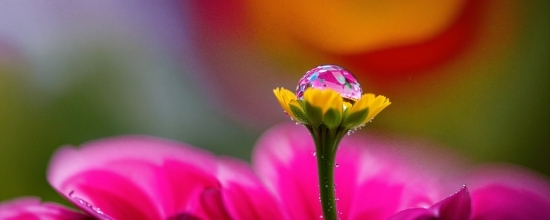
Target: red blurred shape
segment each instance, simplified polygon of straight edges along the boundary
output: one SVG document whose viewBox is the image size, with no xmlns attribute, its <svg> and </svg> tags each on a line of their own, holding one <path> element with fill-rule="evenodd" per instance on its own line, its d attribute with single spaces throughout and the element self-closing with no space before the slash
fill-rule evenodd
<svg viewBox="0 0 550 220">
<path fill-rule="evenodd" d="M 451 24 L 448 29 L 433 38 L 426 41 L 411 45 L 404 45 L 386 49 L 357 54 L 339 55 L 335 55 L 343 64 L 359 75 L 364 75 L 378 83 L 386 84 L 393 80 L 414 76 L 422 75 L 429 70 L 442 65 L 448 62 L 464 52 L 474 44 L 476 37 L 476 33 L 480 25 L 480 21 L 483 5 L 483 1 L 470 0 L 465 3 L 464 7 L 454 23 Z"/>
</svg>

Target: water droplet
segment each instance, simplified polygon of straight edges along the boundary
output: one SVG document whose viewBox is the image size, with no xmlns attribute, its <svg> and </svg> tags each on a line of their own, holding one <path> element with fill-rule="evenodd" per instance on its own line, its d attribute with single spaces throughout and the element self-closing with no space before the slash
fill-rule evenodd
<svg viewBox="0 0 550 220">
<path fill-rule="evenodd" d="M 72 200 L 77 202 L 78 203 L 77 206 L 82 209 L 85 209 L 90 210 L 92 215 L 94 215 L 94 217 L 104 220 L 112 220 L 112 218 L 104 213 L 100 208 L 94 206 L 83 199 L 79 198 L 80 197 L 73 196 L 74 191 L 71 191 L 69 194 L 69 198 Z"/>
<path fill-rule="evenodd" d="M 362 90 L 359 83 L 351 73 L 341 67 L 334 65 L 323 65 L 314 68 L 308 71 L 299 81 L 297 86 L 296 91 L 297 98 L 302 99 L 304 93 L 306 89 L 311 87 L 321 89 L 329 88 L 338 92 L 345 99 L 355 101 L 359 100 L 362 94 Z"/>
<path fill-rule="evenodd" d="M 315 155 L 316 157 L 316 152 L 315 151 L 312 153 L 314 157 Z"/>
<path fill-rule="evenodd" d="M 335 201 L 339 201 L 339 198 L 335 198 Z"/>
<path fill-rule="evenodd" d="M 335 167 L 338 168 L 339 166 L 338 162 L 337 164 L 336 162 Z"/>
<path fill-rule="evenodd" d="M 323 217 L 323 215 L 320 215 L 321 220 Z"/>
</svg>

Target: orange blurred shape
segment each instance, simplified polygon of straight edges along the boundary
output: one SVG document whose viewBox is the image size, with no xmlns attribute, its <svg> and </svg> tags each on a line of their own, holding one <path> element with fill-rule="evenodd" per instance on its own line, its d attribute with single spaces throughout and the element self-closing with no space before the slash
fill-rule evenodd
<svg viewBox="0 0 550 220">
<path fill-rule="evenodd" d="M 323 0 L 319 1 L 289 0 L 282 0 L 278 1 L 249 1 L 250 13 L 253 16 L 260 34 L 278 38 L 288 36 L 300 42 L 327 52 L 349 54 L 386 48 L 390 46 L 408 44 L 424 41 L 446 30 L 449 25 L 453 23 L 460 14 L 461 10 L 465 4 L 464 0 L 448 0 L 444 1 L 432 0 L 399 0 L 377 1 L 335 1 Z"/>
</svg>

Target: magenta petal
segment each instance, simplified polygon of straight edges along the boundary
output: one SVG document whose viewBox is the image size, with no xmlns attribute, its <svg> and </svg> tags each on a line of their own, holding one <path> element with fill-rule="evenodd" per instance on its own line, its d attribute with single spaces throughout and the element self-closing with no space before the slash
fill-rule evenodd
<svg viewBox="0 0 550 220">
<path fill-rule="evenodd" d="M 478 189 L 472 194 L 473 199 L 474 213 L 473 217 L 476 219 L 490 220 L 507 219 L 550 219 L 550 204 L 534 192 L 517 189 L 507 186 L 495 184 Z"/>
<path fill-rule="evenodd" d="M 201 195 L 201 204 L 204 210 L 204 212 L 208 219 L 228 220 L 232 219 L 227 212 L 224 202 L 222 198 L 222 195 L 219 189 L 207 188 L 209 189 L 205 189 Z"/>
<path fill-rule="evenodd" d="M 412 171 L 409 166 L 401 161 L 399 155 L 395 154 L 385 155 L 375 151 L 375 147 L 383 148 L 385 153 L 389 154 L 390 145 L 381 142 L 372 137 L 363 139 L 350 137 L 343 140 L 338 153 L 336 161 L 339 165 L 336 169 L 336 194 L 338 198 L 337 207 L 343 219 L 386 219 L 395 213 L 406 208 L 421 207 L 427 207 L 435 202 L 439 191 L 425 174 Z M 364 143 L 368 143 L 368 147 Z"/>
<path fill-rule="evenodd" d="M 208 188 L 203 191 L 201 198 L 201 202 L 205 215 L 210 219 L 266 219 L 281 220 L 285 219 L 280 206 L 272 195 L 267 190 L 247 164 L 241 161 L 229 158 L 222 158 L 218 164 L 217 175 L 221 185 L 221 189 Z"/>
<path fill-rule="evenodd" d="M 277 198 L 283 205 L 283 209 L 288 213 L 290 219 L 318 219 L 322 214 L 319 198 L 318 179 L 317 174 L 316 161 L 313 154 L 315 149 L 311 138 L 305 127 L 294 125 L 284 124 L 275 127 L 267 131 L 259 140 L 253 153 L 253 167 L 268 188 Z"/>
<path fill-rule="evenodd" d="M 206 188 L 218 188 L 221 186 L 215 176 L 215 162 L 211 164 L 213 168 L 206 170 L 200 167 L 174 160 L 167 160 L 162 168 L 165 172 L 166 179 L 168 184 L 163 184 L 163 186 L 158 188 L 164 189 L 163 198 L 167 201 L 173 201 L 165 204 L 165 210 L 170 213 L 184 210 L 190 214 L 200 216 L 200 213 L 191 210 L 199 210 L 200 203 L 199 198 L 202 192 Z M 194 155 L 187 155 L 187 157 L 192 156 L 196 156 Z"/>
<path fill-rule="evenodd" d="M 201 220 L 201 219 L 193 215 L 191 215 L 187 213 L 181 213 L 167 218 L 166 220 Z"/>
<path fill-rule="evenodd" d="M 83 199 L 69 195 L 71 197 L 67 198 L 77 207 L 96 219 L 103 220 L 113 220 L 113 218 L 107 215 L 100 209 L 96 207 L 94 207 Z"/>
<path fill-rule="evenodd" d="M 213 173 L 216 168 L 216 158 L 209 153 L 167 140 L 145 137 L 117 137 L 88 143 L 77 149 L 66 147 L 57 151 L 52 160 L 48 172 L 48 179 L 52 186 L 67 198 L 71 198 L 70 194 L 81 199 L 115 219 L 127 218 L 136 219 L 163 219 L 179 216 L 183 213 L 188 216 L 200 216 L 198 212 L 200 195 L 205 187 L 220 187 Z"/>
<path fill-rule="evenodd" d="M 471 203 L 470 196 L 466 187 L 464 187 L 459 191 L 437 203 L 428 209 L 424 208 L 417 208 L 407 209 L 400 212 L 396 214 L 389 218 L 391 220 L 421 220 L 425 219 L 458 220 L 467 220 L 470 218 L 471 210 Z"/>
<path fill-rule="evenodd" d="M 69 198 L 79 198 L 85 201 L 95 208 L 100 210 L 115 219 L 127 218 L 136 219 L 156 219 L 161 217 L 154 208 L 155 204 L 137 185 L 121 175 L 105 171 L 97 170 L 99 171 L 89 170 L 81 173 L 68 180 L 68 184 L 63 186 L 63 188 L 69 188 L 75 191 L 69 194 Z M 79 202 L 74 204 L 81 207 L 80 200 L 71 199 L 71 202 Z M 83 211 L 93 214 L 89 209 L 83 209 Z"/>
<path fill-rule="evenodd" d="M 222 186 L 223 197 L 228 211 L 233 219 L 247 219 L 282 220 L 287 219 L 284 215 L 279 203 L 275 199 L 275 198 L 265 187 L 247 163 L 237 160 L 229 158 L 222 158 L 219 163 L 217 176 Z"/>
<path fill-rule="evenodd" d="M 389 220 L 434 220 L 438 219 L 433 211 L 428 209 L 422 208 L 410 208 L 412 209 L 407 209 L 400 212 L 387 219 Z"/>
<path fill-rule="evenodd" d="M 4 202 L 0 203 L 0 219 L 5 220 L 19 220 L 23 219 L 28 220 L 39 220 L 43 219 L 56 220 L 78 220 L 91 219 L 90 216 L 85 215 L 71 210 L 60 205 L 53 203 L 41 203 L 39 198 L 28 197 L 26 198 L 19 198 Z"/>
<path fill-rule="evenodd" d="M 550 219 L 550 181 L 546 178 L 525 169 L 508 165 L 493 165 L 479 168 L 470 178 L 470 186 L 475 186 L 475 188 L 471 187 L 472 207 L 472 218 L 483 220 L 512 219 Z"/>
<path fill-rule="evenodd" d="M 471 202 L 470 195 L 465 185 L 461 190 L 448 197 L 429 208 L 435 211 L 440 219 L 451 220 L 466 220 L 470 218 L 471 210 Z"/>
</svg>

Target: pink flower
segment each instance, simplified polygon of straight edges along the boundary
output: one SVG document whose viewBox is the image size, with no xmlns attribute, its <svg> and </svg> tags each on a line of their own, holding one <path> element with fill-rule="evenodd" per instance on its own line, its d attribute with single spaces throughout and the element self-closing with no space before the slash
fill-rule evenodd
<svg viewBox="0 0 550 220">
<path fill-rule="evenodd" d="M 132 136 L 111 138 L 88 143 L 77 149 L 66 147 L 59 150 L 53 158 L 48 173 L 48 179 L 54 188 L 87 214 L 100 219 L 315 219 L 322 218 L 313 143 L 305 128 L 294 125 L 280 125 L 268 131 L 258 142 L 253 155 L 252 167 L 241 161 L 225 157 L 217 157 L 207 152 L 182 144 L 156 138 Z M 550 184 L 548 180 L 522 169 L 508 166 L 482 167 L 464 174 L 464 166 L 446 152 L 431 149 L 422 144 L 412 144 L 395 141 L 390 142 L 380 138 L 352 135 L 342 140 L 336 161 L 338 165 L 335 176 L 337 206 L 340 219 L 500 219 L 507 217 L 518 219 L 550 219 Z"/>
<path fill-rule="evenodd" d="M 276 201 L 266 190 L 246 163 L 229 158 L 217 158 L 209 153 L 180 143 L 148 137 L 119 137 L 87 143 L 78 149 L 66 147 L 59 150 L 53 158 L 48 174 L 48 179 L 52 186 L 85 212 L 101 219 L 130 219 L 134 220 L 145 219 L 284 219 Z"/>
</svg>

